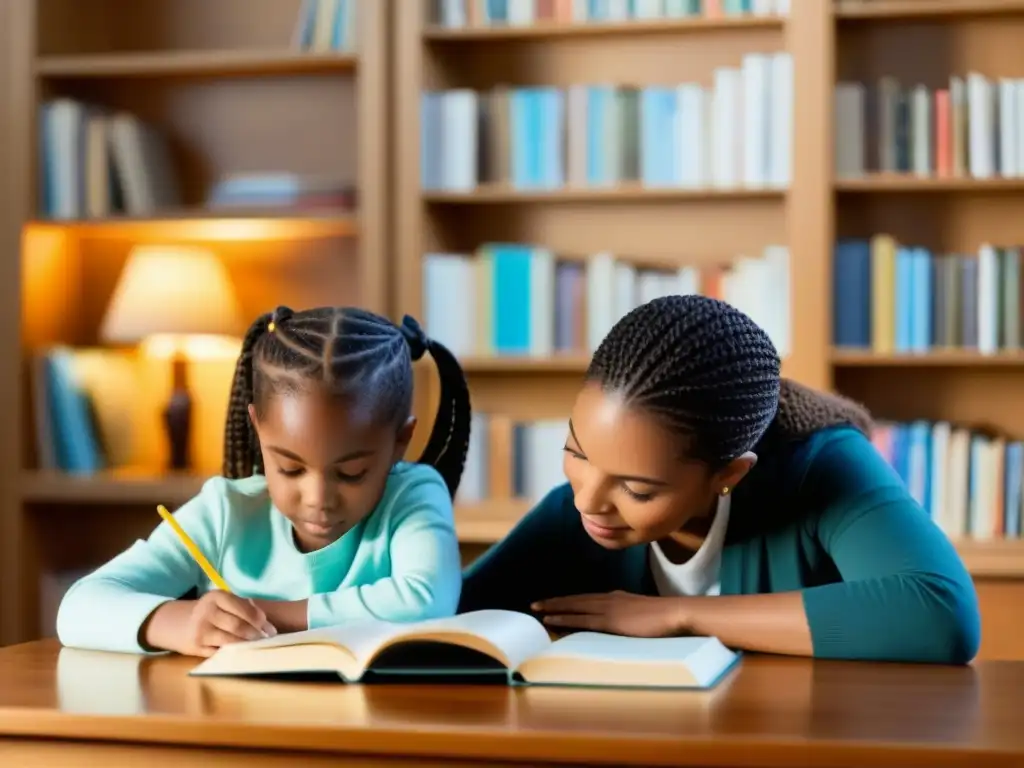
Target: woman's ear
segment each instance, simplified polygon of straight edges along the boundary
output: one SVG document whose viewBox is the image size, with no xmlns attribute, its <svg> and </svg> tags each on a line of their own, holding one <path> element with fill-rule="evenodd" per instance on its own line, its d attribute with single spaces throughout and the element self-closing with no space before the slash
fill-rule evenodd
<svg viewBox="0 0 1024 768">
<path fill-rule="evenodd" d="M 728 495 L 757 463 L 757 456 L 753 452 L 748 451 L 730 462 L 716 473 L 715 479 L 718 495 Z"/>
</svg>

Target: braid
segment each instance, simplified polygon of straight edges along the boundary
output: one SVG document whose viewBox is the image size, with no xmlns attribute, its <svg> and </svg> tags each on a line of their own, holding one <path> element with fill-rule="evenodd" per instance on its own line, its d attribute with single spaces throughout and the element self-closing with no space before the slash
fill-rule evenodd
<svg viewBox="0 0 1024 768">
<path fill-rule="evenodd" d="M 262 457 L 258 450 L 248 411 L 249 404 L 253 402 L 253 360 L 256 343 L 265 332 L 272 316 L 268 313 L 257 318 L 246 332 L 232 381 L 224 435 L 224 458 L 222 472 L 226 478 L 234 479 L 251 476 L 254 472 L 263 474 Z"/>
<path fill-rule="evenodd" d="M 777 413 L 780 388 L 780 358 L 767 334 L 743 313 L 724 302 L 697 295 L 660 297 L 633 310 L 618 322 L 596 350 L 587 373 L 587 380 L 600 382 L 606 389 L 618 391 L 629 401 L 663 419 L 674 430 L 691 438 L 690 452 L 694 457 L 715 465 L 725 464 L 755 446 L 766 431 Z"/>
<path fill-rule="evenodd" d="M 357 398 L 370 404 L 373 418 L 400 425 L 411 415 L 413 392 L 412 362 L 429 350 L 438 367 L 442 388 L 441 405 L 421 461 L 433 465 L 444 479 L 453 497 L 460 481 L 469 440 L 470 407 L 467 382 L 455 358 L 441 344 L 428 339 L 413 319 L 407 317 L 401 327 L 372 312 L 355 308 L 320 308 L 297 312 L 281 306 L 271 314 L 260 317 L 248 331 L 235 372 L 225 434 L 225 477 L 242 477 L 263 472 L 262 458 L 247 408 L 251 402 L 260 416 L 272 392 L 297 391 L 314 380 L 327 385 L 337 395 Z"/>
</svg>

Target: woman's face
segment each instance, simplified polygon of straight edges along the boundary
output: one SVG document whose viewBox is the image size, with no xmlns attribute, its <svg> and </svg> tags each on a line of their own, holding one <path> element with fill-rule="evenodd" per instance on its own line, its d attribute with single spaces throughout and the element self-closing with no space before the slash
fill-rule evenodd
<svg viewBox="0 0 1024 768">
<path fill-rule="evenodd" d="M 735 462 L 719 472 L 711 472 L 705 463 L 682 458 L 680 437 L 662 426 L 654 416 L 628 405 L 615 393 L 604 392 L 598 383 L 588 383 L 580 392 L 572 410 L 564 456 L 564 471 L 574 493 L 574 501 L 585 529 L 596 542 L 609 549 L 618 549 L 663 539 L 683 528 L 689 521 L 709 515 L 723 487 L 732 487 L 750 467 L 747 461 Z"/>
</svg>

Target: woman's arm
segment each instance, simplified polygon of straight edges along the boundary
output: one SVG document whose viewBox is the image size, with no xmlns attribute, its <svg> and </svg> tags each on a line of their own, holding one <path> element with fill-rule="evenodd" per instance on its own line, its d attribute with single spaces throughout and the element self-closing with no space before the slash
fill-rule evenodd
<svg viewBox="0 0 1024 768">
<path fill-rule="evenodd" d="M 619 593 L 580 595 L 549 600 L 537 606 L 553 625 L 648 636 L 686 634 L 715 636 L 731 647 L 755 651 L 828 658 L 961 664 L 975 657 L 980 641 L 980 618 L 973 583 L 951 543 L 907 492 L 904 484 L 864 436 L 849 430 L 826 438 L 809 465 L 803 484 L 808 505 L 821 511 L 811 522 L 821 545 L 835 563 L 843 581 L 797 591 L 759 595 L 664 598 Z"/>
<path fill-rule="evenodd" d="M 180 598 L 204 581 L 203 573 L 167 522 L 161 521 L 147 540 L 140 540 L 105 564 L 74 583 L 64 596 L 59 607 L 56 623 L 57 637 L 64 646 L 96 650 L 137 653 L 150 652 L 142 643 L 141 630 L 155 610 L 164 604 Z M 222 530 L 224 503 L 223 478 L 213 478 L 205 483 L 200 493 L 174 513 L 175 518 L 209 560 L 215 563 L 219 560 L 219 534 Z"/>
</svg>

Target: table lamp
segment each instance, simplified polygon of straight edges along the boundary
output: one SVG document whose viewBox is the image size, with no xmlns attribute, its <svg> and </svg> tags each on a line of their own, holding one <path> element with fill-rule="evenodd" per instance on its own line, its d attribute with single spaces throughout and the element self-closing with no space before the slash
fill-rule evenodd
<svg viewBox="0 0 1024 768">
<path fill-rule="evenodd" d="M 109 343 L 143 343 L 157 339 L 169 350 L 172 362 L 172 392 L 164 413 L 172 471 L 191 467 L 189 452 L 192 422 L 192 400 L 188 389 L 186 345 L 200 336 L 237 337 L 241 332 L 240 310 L 231 281 L 223 264 L 212 252 L 199 248 L 180 246 L 136 246 L 130 253 L 107 310 L 100 332 L 101 339 Z"/>
</svg>

